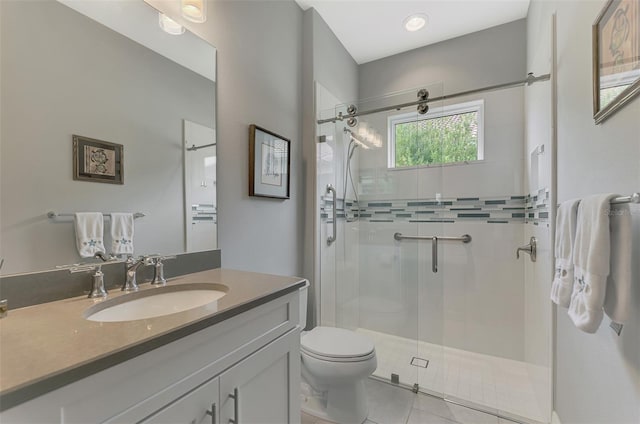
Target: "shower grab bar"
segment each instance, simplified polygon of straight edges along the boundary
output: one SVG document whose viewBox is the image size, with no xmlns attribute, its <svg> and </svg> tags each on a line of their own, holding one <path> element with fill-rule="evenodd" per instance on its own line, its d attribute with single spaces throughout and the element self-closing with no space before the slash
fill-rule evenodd
<svg viewBox="0 0 640 424">
<path fill-rule="evenodd" d="M 401 233 L 397 232 L 394 235 L 394 239 L 398 241 L 405 240 L 431 240 L 435 238 L 442 241 L 461 241 L 464 243 L 468 243 L 472 241 L 472 237 L 468 234 L 465 234 L 459 237 L 432 236 L 405 236 Z"/>
<path fill-rule="evenodd" d="M 438 243 L 438 237 L 434 236 L 432 238 L 432 271 L 433 273 L 437 273 L 438 269 L 438 255 L 437 251 Z"/>
<path fill-rule="evenodd" d="M 394 235 L 394 239 L 398 241 L 405 240 L 432 240 L 432 272 L 437 274 L 438 270 L 438 241 L 461 241 L 464 243 L 469 243 L 472 241 L 472 237 L 468 234 L 465 234 L 459 237 L 433 236 L 403 236 L 401 233 L 397 232 Z"/>
<path fill-rule="evenodd" d="M 333 230 L 333 234 L 327 238 L 327 245 L 329 246 L 336 241 L 337 235 L 337 194 L 335 189 L 330 183 L 326 188 L 326 193 L 332 193 L 332 199 L 333 205 L 332 210 Z"/>
</svg>

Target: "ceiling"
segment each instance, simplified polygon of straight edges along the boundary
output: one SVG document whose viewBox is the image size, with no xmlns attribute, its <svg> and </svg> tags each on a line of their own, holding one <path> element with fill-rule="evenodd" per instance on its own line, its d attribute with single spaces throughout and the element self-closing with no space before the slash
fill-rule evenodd
<svg viewBox="0 0 640 424">
<path fill-rule="evenodd" d="M 305 10 L 311 7 L 315 8 L 358 64 L 364 63 L 481 30 L 526 17 L 530 0 L 330 0 L 295 0 Z M 428 22 L 423 29 L 411 33 L 404 29 L 403 22 L 408 16 L 417 13 L 428 15 Z"/>
</svg>

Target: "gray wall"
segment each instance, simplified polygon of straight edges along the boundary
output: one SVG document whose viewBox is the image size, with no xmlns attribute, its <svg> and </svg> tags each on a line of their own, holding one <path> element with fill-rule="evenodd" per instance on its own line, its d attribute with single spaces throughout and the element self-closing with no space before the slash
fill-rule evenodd
<svg viewBox="0 0 640 424">
<path fill-rule="evenodd" d="M 135 247 L 137 253 L 176 253 L 184 251 L 182 118 L 213 127 L 215 95 L 213 83 L 56 2 L 50 1 L 26 2 L 2 1 L 1 191 L 1 257 L 5 258 L 3 274 L 50 268 L 54 265 L 78 262 L 72 220 L 51 221 L 44 214 L 49 210 L 63 212 L 86 211 L 140 211 L 147 214 L 146 218 L 136 221 Z M 124 145 L 124 185 L 104 184 L 72 180 L 72 133 Z"/>
<path fill-rule="evenodd" d="M 444 93 L 452 93 L 522 79 L 526 76 L 526 41 L 525 20 L 519 20 L 474 33 L 395 55 L 361 65 L 359 71 L 359 96 L 363 99 L 374 97 L 440 82 L 444 83 Z"/>
<path fill-rule="evenodd" d="M 529 68 L 541 71 L 547 68 L 549 21 L 552 14 L 557 12 L 558 153 L 558 202 L 600 192 L 615 192 L 626 194 L 640 190 L 640 96 L 636 98 L 601 125 L 595 125 L 592 118 L 591 25 L 605 4 L 606 0 L 575 2 L 534 0 L 531 4 L 528 18 L 529 56 Z M 633 238 L 632 263 L 632 313 L 619 338 L 608 326 L 609 321 L 606 317 L 596 334 L 586 334 L 575 328 L 563 308 L 557 309 L 556 336 L 555 410 L 563 424 L 630 424 L 640 422 L 640 283 L 640 207 L 632 204 Z"/>
<path fill-rule="evenodd" d="M 304 181 L 302 152 L 302 10 L 292 1 L 209 1 L 208 21 L 200 25 L 175 18 L 217 48 L 218 113 L 217 117 L 218 159 L 218 210 L 219 224 L 218 243 L 222 250 L 222 267 L 289 275 L 301 275 L 303 259 L 303 233 Z M 248 197 L 248 128 L 250 124 L 257 124 L 291 140 L 291 197 L 288 201 Z M 152 5 L 161 10 L 168 10 L 172 6 L 164 0 L 151 0 Z"/>
</svg>

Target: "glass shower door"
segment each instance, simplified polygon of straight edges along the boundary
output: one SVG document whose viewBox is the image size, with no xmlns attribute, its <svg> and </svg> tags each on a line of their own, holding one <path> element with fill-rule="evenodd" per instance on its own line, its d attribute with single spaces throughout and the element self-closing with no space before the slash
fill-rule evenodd
<svg viewBox="0 0 640 424">
<path fill-rule="evenodd" d="M 418 118 L 422 115 L 413 107 L 401 110 L 394 109 L 358 116 L 355 121 L 338 121 L 317 126 L 321 140 L 318 146 L 318 197 L 320 201 L 320 323 L 350 329 L 364 334 L 372 340 L 376 347 L 378 367 L 374 374 L 375 378 L 416 390 L 422 389 L 420 381 L 429 382 L 426 391 L 442 396 L 442 373 L 437 372 L 441 359 L 441 303 L 436 296 L 442 292 L 437 274 L 432 273 L 432 241 L 414 239 L 421 236 L 442 234 L 443 222 L 440 199 L 441 171 L 439 167 L 424 168 L 394 160 L 394 155 L 419 150 Z M 416 89 L 412 91 L 355 103 L 356 109 L 361 112 L 416 100 Z M 349 105 L 340 105 L 320 113 L 320 119 L 349 114 Z M 316 86 L 316 97 L 319 104 L 333 97 L 323 87 Z M 427 87 L 433 97 L 441 95 L 442 85 Z M 396 136 L 403 137 L 404 146 L 395 147 Z M 402 117 L 403 128 L 394 125 L 397 117 Z M 333 234 L 335 228 L 337 239 L 328 243 L 327 239 Z M 335 203 L 332 190 L 326 191 L 329 183 L 335 188 Z"/>
</svg>

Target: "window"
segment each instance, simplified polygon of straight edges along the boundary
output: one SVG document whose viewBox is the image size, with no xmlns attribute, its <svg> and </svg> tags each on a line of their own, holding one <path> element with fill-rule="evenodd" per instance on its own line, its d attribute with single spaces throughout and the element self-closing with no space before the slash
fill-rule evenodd
<svg viewBox="0 0 640 424">
<path fill-rule="evenodd" d="M 389 138 L 389 147 L 388 164 L 389 168 L 399 168 L 448 164 L 464 163 L 483 159 L 483 116 L 484 100 L 447 106 L 425 115 L 418 115 L 414 112 L 407 114 L 390 116 L 388 120 Z"/>
</svg>

